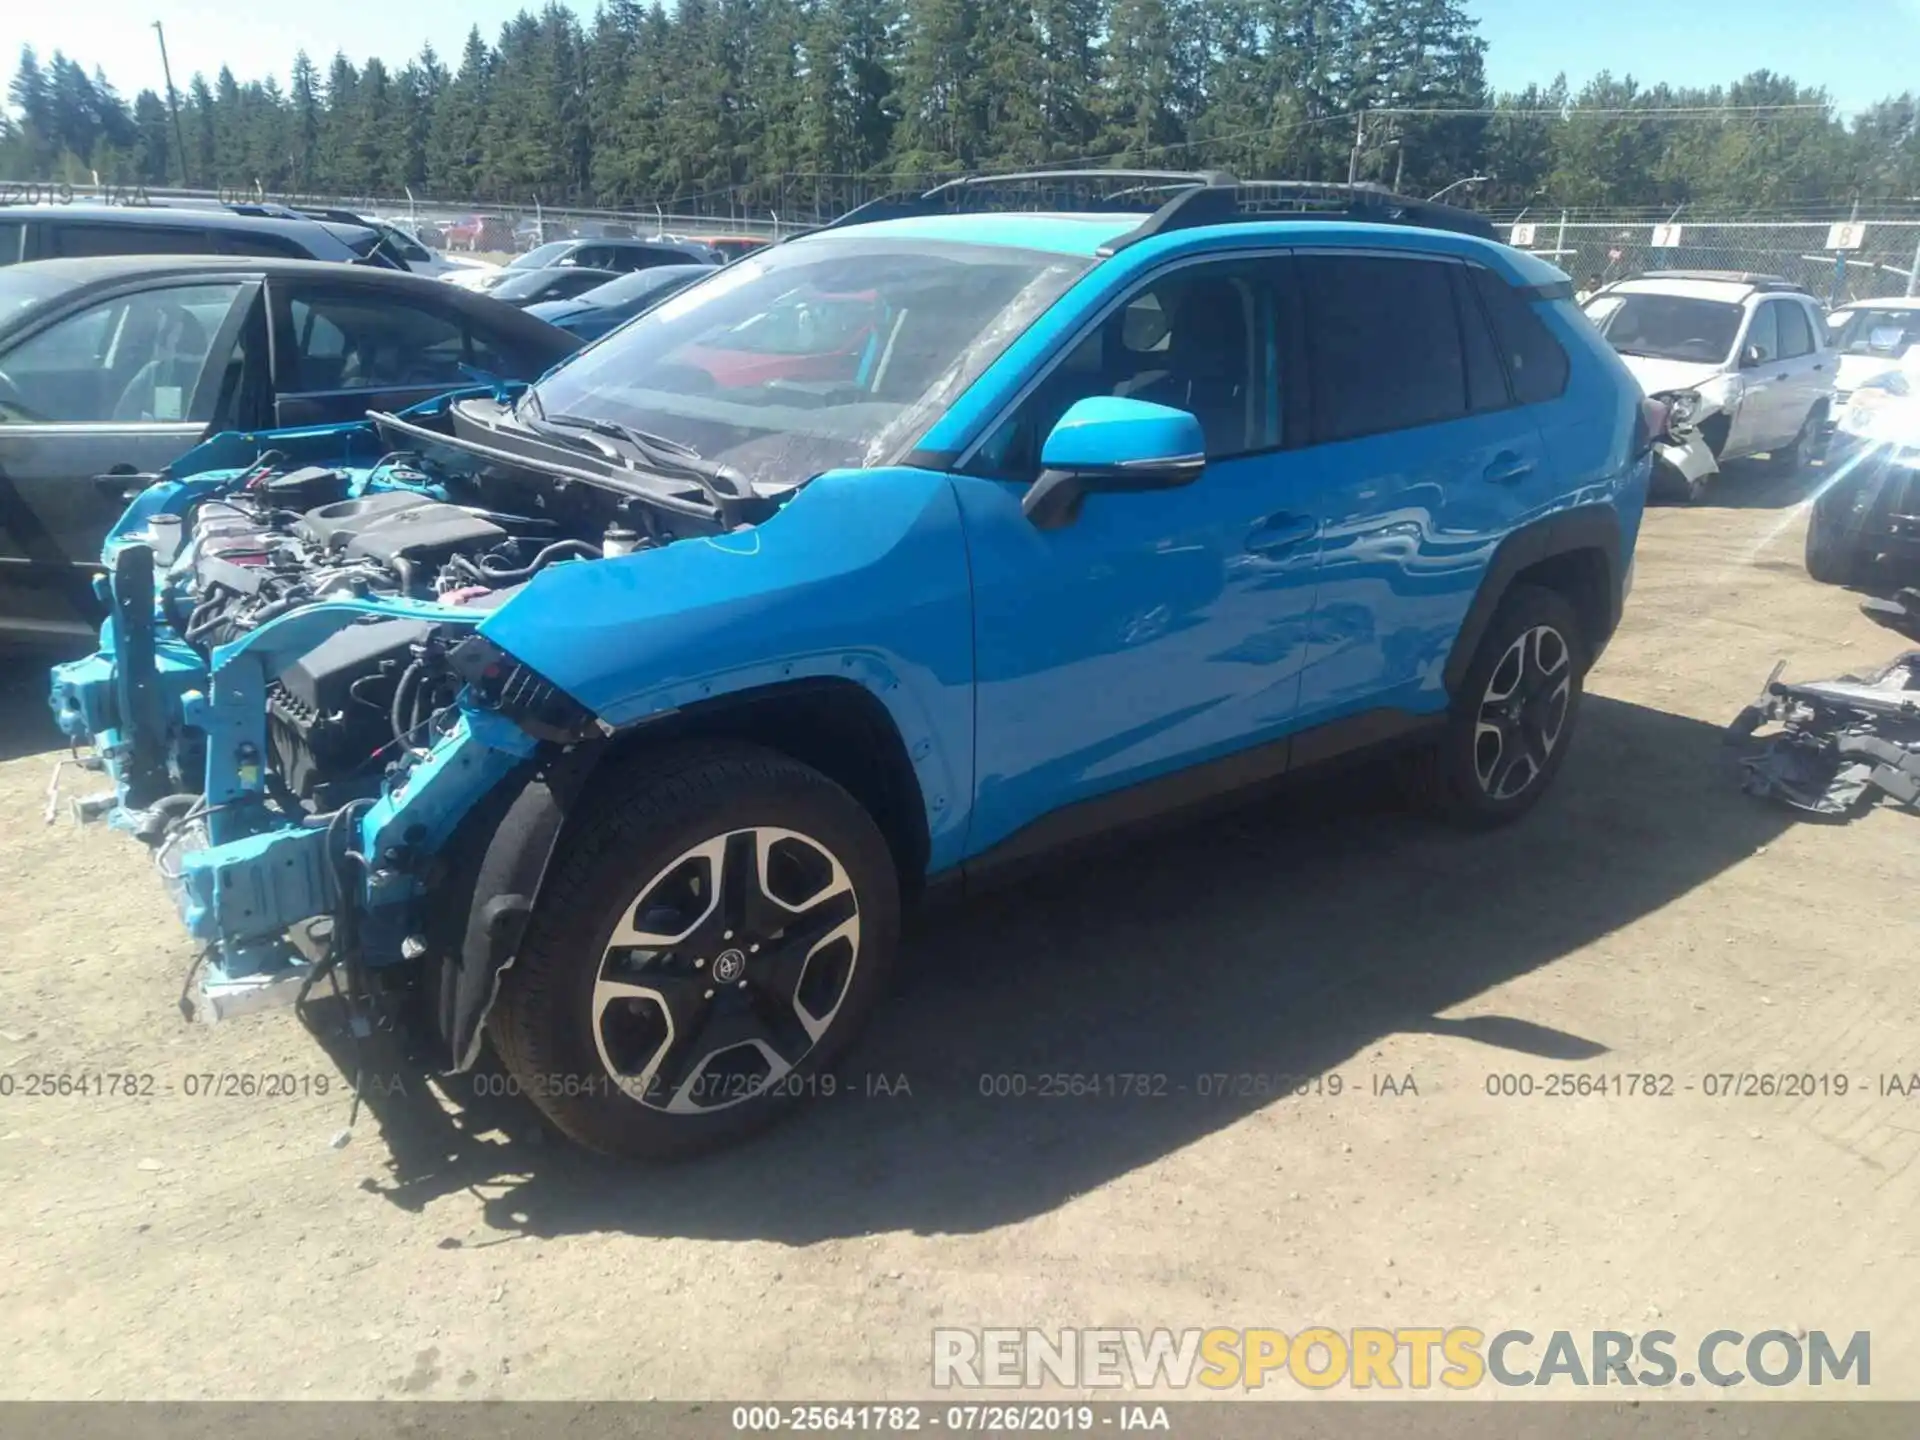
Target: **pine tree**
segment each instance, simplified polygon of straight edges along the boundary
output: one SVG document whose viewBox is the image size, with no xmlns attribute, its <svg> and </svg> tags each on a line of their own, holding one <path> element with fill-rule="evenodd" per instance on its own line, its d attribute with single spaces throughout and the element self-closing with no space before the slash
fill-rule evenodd
<svg viewBox="0 0 1920 1440">
<path fill-rule="evenodd" d="M 482 156 L 482 134 L 491 97 L 492 56 L 476 25 L 469 31 L 458 73 L 450 80 L 436 103 L 430 126 L 428 154 L 428 186 L 440 194 L 463 196 L 475 195 Z"/>
</svg>

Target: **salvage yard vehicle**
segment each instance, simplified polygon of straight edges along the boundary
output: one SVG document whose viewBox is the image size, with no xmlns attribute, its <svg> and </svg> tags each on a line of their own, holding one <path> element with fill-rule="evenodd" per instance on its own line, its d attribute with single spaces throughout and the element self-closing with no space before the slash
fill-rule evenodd
<svg viewBox="0 0 1920 1440">
<path fill-rule="evenodd" d="M 498 271 L 446 276 L 450 284 L 486 291 L 523 272 L 559 267 L 579 267 L 614 273 L 625 273 L 665 265 L 705 264 L 717 266 L 722 262 L 718 253 L 697 242 L 661 239 L 653 240 L 602 238 L 555 240 L 521 254 Z"/>
<path fill-rule="evenodd" d="M 1831 444 L 1828 477 L 1813 502 L 1805 545 L 1805 567 L 1814 579 L 1831 584 L 1852 584 L 1865 579 L 1873 563 L 1885 557 L 1909 569 L 1920 559 L 1920 347 L 1907 348 L 1900 362 L 1857 385 L 1838 420 Z"/>
<path fill-rule="evenodd" d="M 1585 676 L 1620 620 L 1661 419 L 1547 264 L 1494 242 L 1479 216 L 1362 187 L 1238 183 L 1218 174 L 1104 172 L 965 180 L 885 203 L 739 261 L 587 348 L 528 388 L 448 397 L 334 435 L 219 437 L 131 505 L 103 555 L 112 606 L 99 653 L 52 672 L 54 716 L 114 784 L 78 805 L 147 841 L 202 952 L 196 1004 L 214 1018 L 339 984 L 353 1033 L 398 1016 L 450 1072 L 471 1067 L 488 1038 L 515 1082 L 568 1137 L 599 1151 L 665 1158 L 736 1140 L 814 1093 L 886 992 L 905 904 L 972 889 L 1049 853 L 1345 755 L 1392 749 L 1421 802 L 1470 828 L 1513 822 L 1541 800 L 1573 742 Z M 804 374 L 688 362 L 761 331 L 790 347 L 794 299 L 865 297 L 872 333 L 853 347 L 842 325 L 813 330 L 829 359 Z"/>
<path fill-rule="evenodd" d="M 218 255 L 318 260 L 399 269 L 402 262 L 386 253 L 381 232 L 366 225 L 311 218 L 263 206 L 201 204 L 130 206 L 95 204 L 45 204 L 0 206 L 0 265 L 48 259 L 135 255 Z"/>
<path fill-rule="evenodd" d="M 1585 304 L 1585 312 L 1622 357 L 1647 394 L 1679 405 L 1705 445 L 1688 447 L 1692 464 L 1657 467 L 1656 485 L 1691 503 L 1702 498 L 1722 464 L 1765 453 L 1783 470 L 1794 471 L 1820 450 L 1839 363 L 1827 346 L 1824 319 L 1816 302 L 1804 288 L 1780 278 L 1739 272 L 1657 271 L 1607 286 Z"/>
<path fill-rule="evenodd" d="M 578 348 L 578 340 L 493 301 L 399 271 L 299 261 L 139 256 L 37 262 L 0 269 L 0 501 L 5 505 L 0 557 L 0 638 L 94 634 L 104 611 L 92 585 L 103 540 L 132 497 L 169 464 L 216 432 L 360 421 L 369 408 L 400 408 L 487 379 L 529 381 Z"/>
<path fill-rule="evenodd" d="M 542 302 L 563 301 L 603 285 L 617 277 L 615 272 L 581 267 L 555 267 L 506 273 L 501 283 L 487 288 L 484 293 L 497 301 L 523 309 Z"/>
<path fill-rule="evenodd" d="M 1832 415 L 1836 420 L 1850 402 L 1854 392 L 1862 383 L 1899 368 L 1906 354 L 1920 348 L 1920 296 L 1855 301 L 1837 308 L 1828 314 L 1829 343 L 1838 354 L 1838 368 L 1832 402 Z"/>
<path fill-rule="evenodd" d="M 567 330 L 585 340 L 596 339 L 697 281 L 709 278 L 715 271 L 710 265 L 660 266 L 619 276 L 566 300 L 547 300 L 526 306 L 528 313 Z"/>
</svg>

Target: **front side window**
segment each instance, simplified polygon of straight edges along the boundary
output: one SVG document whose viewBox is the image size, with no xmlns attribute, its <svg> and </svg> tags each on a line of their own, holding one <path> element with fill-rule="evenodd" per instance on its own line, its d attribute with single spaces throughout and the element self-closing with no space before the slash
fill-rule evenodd
<svg viewBox="0 0 1920 1440">
<path fill-rule="evenodd" d="M 1743 358 L 1749 363 L 1760 366 L 1780 359 L 1780 339 L 1778 318 L 1779 302 L 1770 302 L 1757 307 L 1747 333 Z"/>
<path fill-rule="evenodd" d="M 540 245 L 511 260 L 506 268 L 516 270 L 538 269 L 558 263 L 561 257 L 567 253 L 573 242 L 557 241 Z M 474 226 L 478 230 L 478 221 Z"/>
<path fill-rule="evenodd" d="M 1771 303 L 1777 309 L 1782 358 L 1798 358 L 1812 354 L 1817 347 L 1813 329 L 1805 307 L 1795 302 L 1782 301 Z"/>
<path fill-rule="evenodd" d="M 1277 388 L 1269 358 L 1277 325 L 1277 299 L 1269 261 L 1238 261 L 1185 267 L 1149 282 L 1075 345 L 984 443 L 969 468 L 989 477 L 1029 483 L 1039 475 L 1045 439 L 1073 403 L 1096 396 L 1131 397 L 1187 411 L 1201 422 L 1209 459 L 1219 460 L 1280 446 L 1281 436 Z"/>
<path fill-rule="evenodd" d="M 281 386 L 290 393 L 317 393 L 366 388 L 450 385 L 466 381 L 464 328 L 455 320 L 440 313 L 372 294 L 310 293 L 293 296 L 289 305 L 291 336 L 290 377 Z"/>
<path fill-rule="evenodd" d="M 206 419 L 217 400 L 217 384 L 201 384 L 211 349 L 241 288 L 236 282 L 159 288 L 100 302 L 63 319 L 29 337 L 0 358 L 0 368 L 10 385 L 0 387 L 0 422 L 127 423 L 177 423 Z"/>
<path fill-rule="evenodd" d="M 1465 363 L 1447 263 L 1425 259 L 1363 255 L 1306 255 L 1298 260 L 1307 329 L 1315 440 L 1325 443 L 1448 421 L 1469 413 Z"/>
<path fill-rule="evenodd" d="M 1586 312 L 1615 350 L 1623 356 L 1663 359 L 1706 364 L 1722 364 L 1728 360 L 1742 320 L 1743 308 L 1735 303 L 1683 296 L 1614 292 L 1587 305 Z"/>
<path fill-rule="evenodd" d="M 742 261 L 655 307 L 553 373 L 536 388 L 538 407 L 546 413 L 610 421 L 666 438 L 765 483 L 798 483 L 828 468 L 877 466 L 898 458 L 986 367 L 1090 266 L 1088 259 L 995 246 L 831 237 L 785 245 Z M 803 310 L 818 322 L 802 328 Z"/>
</svg>

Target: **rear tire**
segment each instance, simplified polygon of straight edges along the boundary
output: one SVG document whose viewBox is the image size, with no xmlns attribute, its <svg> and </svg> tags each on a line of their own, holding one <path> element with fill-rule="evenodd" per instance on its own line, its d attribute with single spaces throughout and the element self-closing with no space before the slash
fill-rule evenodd
<svg viewBox="0 0 1920 1440">
<path fill-rule="evenodd" d="M 601 1153 L 654 1160 L 682 1157 L 732 1143 L 775 1122 L 803 1098 L 833 1093 L 831 1072 L 887 988 L 899 932 L 899 888 L 889 848 L 867 811 L 830 778 L 774 752 L 746 745 L 701 743 L 643 756 L 612 781 L 562 844 L 489 1023 L 490 1038 L 514 1083 L 571 1139 Z"/>
<path fill-rule="evenodd" d="M 1465 829 L 1486 829 L 1513 822 L 1533 808 L 1556 776 L 1573 736 L 1590 655 L 1574 606 L 1558 591 L 1521 584 L 1501 600 L 1457 692 L 1441 736 L 1409 757 L 1407 772 L 1411 797 L 1419 807 Z"/>
</svg>

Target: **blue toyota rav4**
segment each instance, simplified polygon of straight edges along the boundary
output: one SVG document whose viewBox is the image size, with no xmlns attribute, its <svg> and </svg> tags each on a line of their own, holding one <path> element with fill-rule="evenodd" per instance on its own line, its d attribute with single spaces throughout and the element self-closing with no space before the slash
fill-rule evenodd
<svg viewBox="0 0 1920 1440">
<path fill-rule="evenodd" d="M 733 1139 L 775 1116 L 843 1053 L 887 987 L 904 905 L 1077 841 L 1362 749 L 1393 748 L 1429 804 L 1472 827 L 1514 820 L 1540 799 L 1573 742 L 1584 676 L 1620 620 L 1660 417 L 1545 263 L 1496 243 L 1476 217 L 1371 190 L 1108 172 L 970 181 L 879 205 L 718 272 L 524 388 L 468 393 L 354 427 L 217 437 L 134 503 L 107 544 L 100 587 L 110 613 L 99 654 L 55 670 L 52 705 L 83 761 L 115 784 L 78 807 L 146 840 L 202 953 L 197 1008 L 214 1017 L 337 990 L 357 1034 L 389 1020 L 417 1025 L 447 1072 L 472 1066 L 484 1042 L 566 1135 L 602 1151 L 666 1157 Z"/>
</svg>

